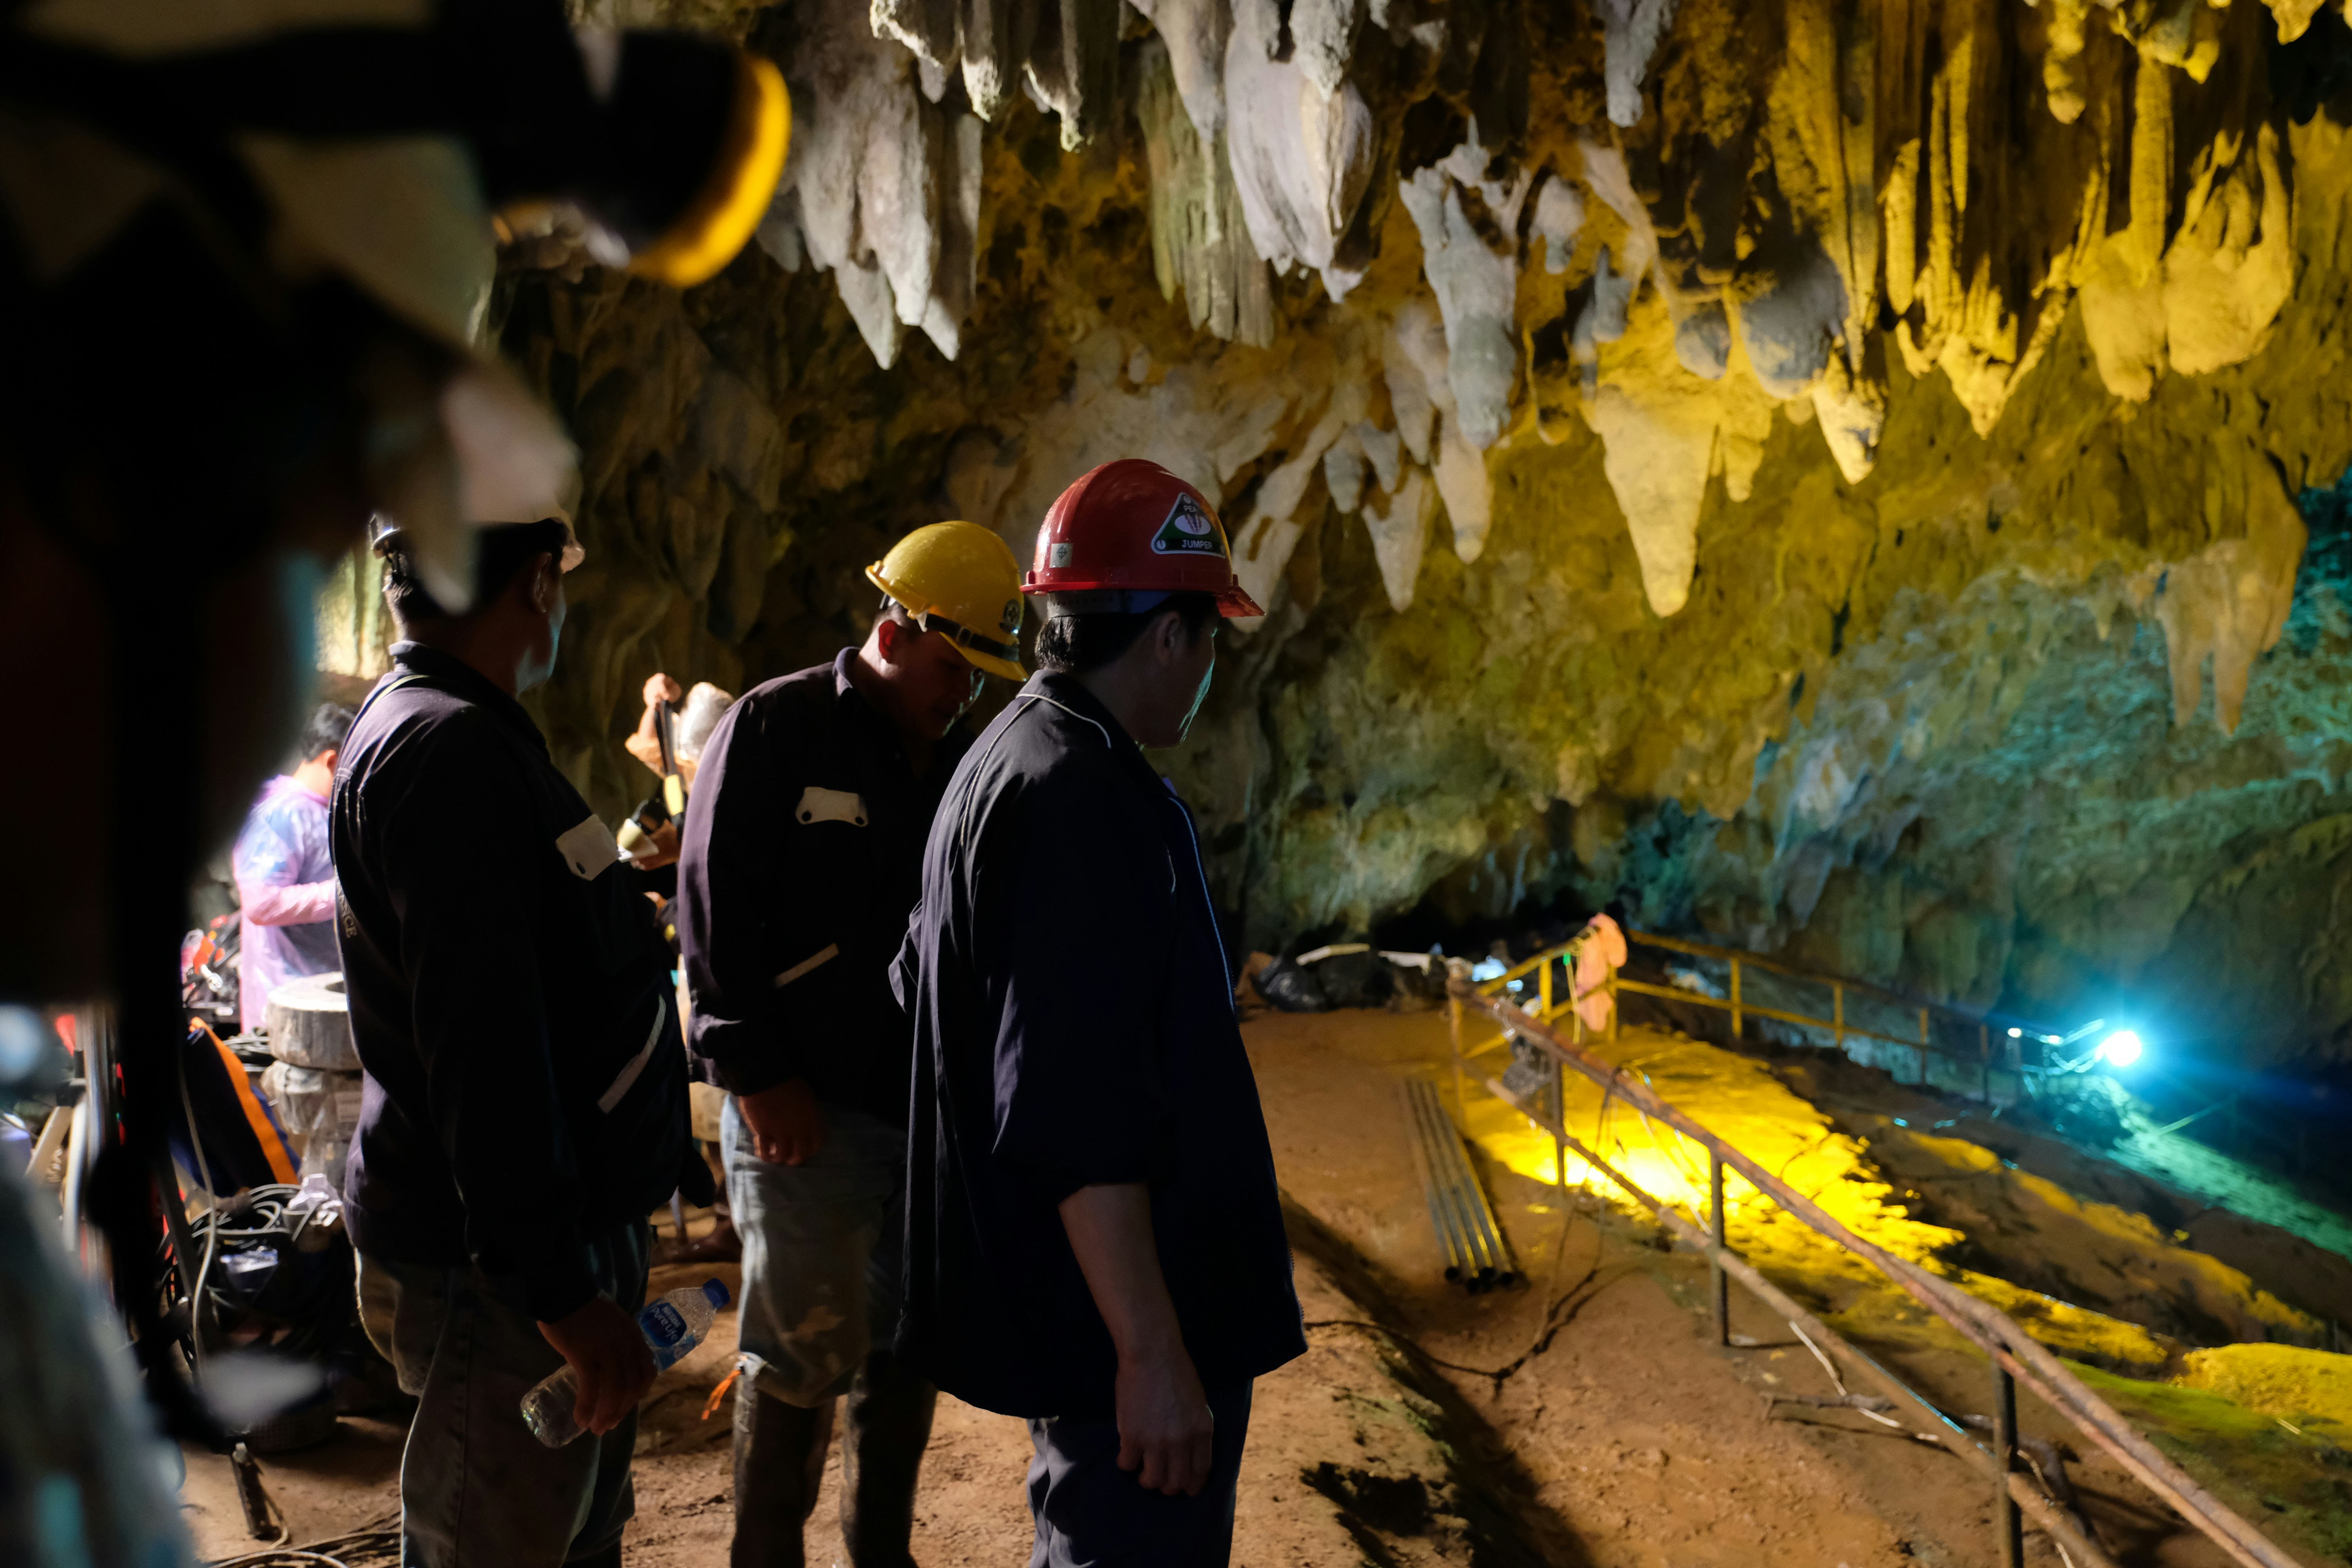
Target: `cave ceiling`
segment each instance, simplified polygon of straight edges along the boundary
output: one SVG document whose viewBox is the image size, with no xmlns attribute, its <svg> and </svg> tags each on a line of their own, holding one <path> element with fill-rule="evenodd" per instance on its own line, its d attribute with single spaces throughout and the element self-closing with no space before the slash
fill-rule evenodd
<svg viewBox="0 0 2352 1568">
<path fill-rule="evenodd" d="M 763 6 L 683 1 L 585 12 L 724 29 L 779 61 L 794 97 L 791 161 L 757 244 L 716 280 L 680 296 L 601 268 L 560 228 L 505 247 L 495 330 L 581 446 L 583 567 L 560 677 L 540 702 L 559 758 L 608 810 L 640 787 L 617 745 L 650 668 L 740 687 L 826 657 L 871 618 L 860 567 L 908 526 L 957 515 L 996 528 L 1025 560 L 1045 503 L 1085 468 L 1131 454 L 1166 463 L 1219 504 L 1263 619 L 1227 633 L 1210 708 L 1168 768 L 1202 813 L 1216 889 L 1248 942 L 1526 917 L 1536 907 L 1599 908 L 1963 1003 L 2049 1017 L 2135 1005 L 2216 1051 L 2263 1060 L 2333 1046 L 2352 1017 L 2352 556 L 2346 289 L 2352 285 L 2352 29 L 2313 0 L 796 0 Z"/>
</svg>

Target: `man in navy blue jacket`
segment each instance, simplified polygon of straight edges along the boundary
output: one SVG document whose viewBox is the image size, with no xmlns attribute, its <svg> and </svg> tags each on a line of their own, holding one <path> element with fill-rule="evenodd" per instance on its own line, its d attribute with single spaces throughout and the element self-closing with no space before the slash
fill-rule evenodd
<svg viewBox="0 0 2352 1568">
<path fill-rule="evenodd" d="M 866 642 L 819 666 L 758 685 L 731 708 L 707 742 L 683 840 L 676 911 L 691 999 L 691 1046 L 703 1071 L 730 1093 L 722 1125 L 730 1206 L 744 1250 L 739 1344 L 748 1359 L 736 1395 L 733 1568 L 802 1568 L 803 1523 L 815 1504 L 836 1402 L 846 1396 L 840 1522 L 852 1568 L 908 1568 L 914 1498 L 937 1392 L 894 1356 L 904 1206 L 909 1037 L 888 976 L 917 896 L 922 850 L 939 797 L 967 742 L 953 728 L 989 672 L 1018 680 L 1019 564 L 1007 544 L 978 524 L 950 521 L 915 530 L 866 574 L 884 596 Z"/>
<path fill-rule="evenodd" d="M 968 1404 L 1028 1418 L 1035 1454 L 1028 1484 L 1037 1535 L 1032 1567 L 1224 1564 L 1254 1379 L 1305 1351 L 1270 1151 L 1190 813 L 1139 749 L 1178 742 L 1208 689 L 1219 616 L 1259 614 L 1233 576 L 1221 527 L 1199 492 L 1154 465 L 1129 459 L 1087 474 L 1048 513 L 1024 592 L 1050 595 L 1036 675 L 974 744 L 949 785 L 926 847 L 922 898 L 894 976 L 916 1026 L 906 1310 L 900 1353 Z"/>
<path fill-rule="evenodd" d="M 645 1297 L 649 1237 L 645 1217 L 701 1165 L 688 1155 L 684 1061 L 664 947 L 646 901 L 619 871 L 614 839 L 550 759 L 544 739 L 516 697 L 551 673 L 563 617 L 562 572 L 577 555 L 567 522 L 556 518 L 481 530 L 472 605 L 453 614 L 427 592 L 398 532 L 383 534 L 388 600 L 404 637 L 343 742 L 330 809 L 340 938 L 356 1049 L 368 1076 L 344 1187 L 367 1329 L 418 1404 L 402 1465 L 404 1561 L 421 1568 L 616 1566 L 633 1499 L 629 1477 L 636 1404 L 654 1376 L 650 1353 L 633 1316 Z M 525 1392 L 566 1363 L 579 1377 L 575 1415 L 593 1435 L 551 1450 L 533 1438 L 519 1410 Z"/>
</svg>

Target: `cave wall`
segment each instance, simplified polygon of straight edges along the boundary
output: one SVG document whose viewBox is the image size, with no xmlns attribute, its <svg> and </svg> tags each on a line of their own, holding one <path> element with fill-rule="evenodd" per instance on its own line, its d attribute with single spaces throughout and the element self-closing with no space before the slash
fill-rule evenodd
<svg viewBox="0 0 2352 1568">
<path fill-rule="evenodd" d="M 2339 897 L 2352 824 L 2346 469 L 2352 153 L 2334 105 L 2352 33 L 2310 5 L 1685 1 L 1125 5 L 796 1 L 772 6 L 663 6 L 660 15 L 731 30 L 780 60 L 795 96 L 793 158 L 760 243 L 710 284 L 678 296 L 593 266 L 559 227 L 507 247 L 496 315 L 501 341 L 582 447 L 583 568 L 559 676 L 540 704 L 559 759 L 608 812 L 643 786 L 617 745 L 650 668 L 740 688 L 827 656 L 871 617 L 860 568 L 907 527 L 955 515 L 996 527 L 1024 558 L 1045 503 L 1086 467 L 1128 454 L 1166 462 L 1218 502 L 1265 619 L 1227 633 L 1211 706 L 1168 767 L 1202 812 L 1214 884 L 1254 946 L 1395 920 L 1491 921 L 1546 902 L 1600 908 L 1948 999 L 2050 1018 L 2133 1005 L 2213 1051 L 2257 1060 L 2328 1044 L 2352 1017 L 2352 912 Z"/>
</svg>

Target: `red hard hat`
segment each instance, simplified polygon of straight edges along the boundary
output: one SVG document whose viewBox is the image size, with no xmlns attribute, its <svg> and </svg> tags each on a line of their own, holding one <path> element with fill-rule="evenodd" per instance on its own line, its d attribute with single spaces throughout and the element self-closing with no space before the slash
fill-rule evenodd
<svg viewBox="0 0 2352 1568">
<path fill-rule="evenodd" d="M 1265 613 L 1241 587 L 1232 566 L 1229 544 L 1221 522 L 1201 492 L 1160 466 L 1144 459 L 1126 458 L 1100 465 L 1069 486 L 1051 506 L 1038 532 L 1033 566 L 1023 584 L 1024 594 L 1066 595 L 1123 591 L 1150 593 L 1191 592 L 1212 595 L 1224 616 L 1256 616 Z"/>
</svg>

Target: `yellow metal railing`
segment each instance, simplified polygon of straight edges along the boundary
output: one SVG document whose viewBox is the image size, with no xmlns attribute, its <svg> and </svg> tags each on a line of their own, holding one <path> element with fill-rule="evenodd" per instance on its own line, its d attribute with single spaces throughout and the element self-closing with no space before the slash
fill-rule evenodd
<svg viewBox="0 0 2352 1568">
<path fill-rule="evenodd" d="M 1467 1121 L 1465 1074 L 1553 1138 L 1563 1190 L 1569 1150 L 1706 1256 L 1714 1268 L 1713 1300 L 1717 1340 L 1729 1344 L 1727 1283 L 1733 1277 L 1789 1322 L 1819 1356 L 1829 1351 L 1925 1421 L 1927 1436 L 1987 1476 L 1994 1491 L 1994 1520 L 2000 1561 L 2011 1568 L 2022 1563 L 2021 1516 L 2032 1518 L 2079 1568 L 2116 1568 L 2112 1559 L 2088 1527 L 2029 1481 L 2020 1468 L 2015 1388 L 2021 1383 L 2242 1568 L 2294 1568 L 2294 1563 L 2254 1527 L 2209 1493 L 2008 1316 L 1952 1283 L 1864 1238 L 1805 1194 L 1660 1096 L 1643 1079 L 1587 1048 L 1585 1024 L 1556 994 L 1551 976 L 1560 948 L 1479 985 L 1456 976 L 1449 989 L 1457 1112 Z M 1869 1263 L 1986 1354 L 1992 1372 L 1991 1445 L 1979 1445 L 1939 1409 L 1781 1291 L 1726 1243 L 1724 1189 L 1727 1168 L 1807 1227 Z M 1563 1083 L 1572 1070 L 1706 1151 L 1710 1165 L 1709 1213 L 1705 1222 L 1684 1217 L 1567 1130 Z M 1472 1063 L 1496 1045 L 1516 1039 L 1532 1044 L 1549 1063 L 1549 1105 L 1532 1101 Z M 1500 1029 L 1498 1039 L 1465 1050 L 1464 1016 L 1475 1009 Z M 1507 998 L 1507 983 L 1537 973 L 1540 1015 Z M 1566 1035 L 1553 1026 L 1562 1011 L 1574 1019 Z M 1609 1038 L 1618 1037 L 1618 1009 L 1612 1005 Z M 1665 945 L 1664 940 L 1629 934 L 1629 942 Z M 1724 952 L 1682 942 L 1681 951 Z"/>
<path fill-rule="evenodd" d="M 1612 998 L 1629 994 L 1649 995 L 1729 1013 L 1734 1038 L 1743 1037 L 1747 1019 L 1756 1017 L 1829 1033 L 1841 1051 L 1850 1037 L 1876 1040 L 1916 1052 L 1921 1083 L 1930 1081 L 1930 1058 L 1937 1056 L 1978 1068 L 1979 1099 L 1991 1103 L 1995 1050 L 1991 1026 L 1984 1016 L 1899 994 L 1867 983 L 1812 972 L 1743 952 L 1630 930 L 1624 933 L 1627 943 L 1727 963 L 1729 973 L 1726 997 L 1631 979 L 1612 971 L 1604 986 Z M 1555 975 L 1571 958 L 1581 938 L 1547 949 L 1475 987 L 1480 995 L 1506 997 L 1530 975 L 1538 976 L 1539 1005 L 1528 1010 L 1549 1025 L 1573 1010 L 1574 998 L 1556 999 Z M 1801 983 L 1828 987 L 1832 1011 L 1827 1018 L 1753 1003 L 1743 998 L 1743 970 L 1759 971 Z M 1916 1033 L 1900 1036 L 1849 1021 L 1846 1004 L 1849 994 L 1916 1013 Z M 1930 1020 L 1939 1015 L 1975 1036 L 1974 1059 L 1937 1043 Z M 2012 1059 L 2006 1069 L 2023 1077 L 2022 1061 Z M 1617 1007 L 1612 1001 L 1611 1027 L 1613 1037 Z M 2036 1028 L 2032 1037 L 2040 1041 L 2046 1032 Z"/>
</svg>

